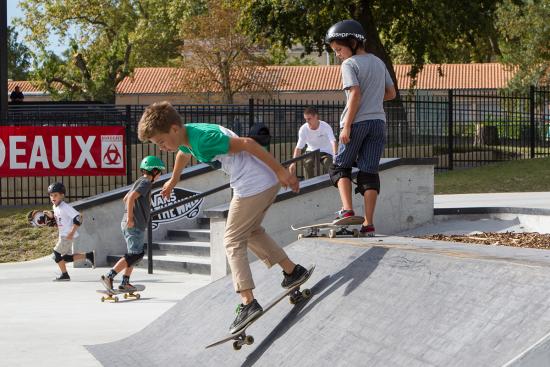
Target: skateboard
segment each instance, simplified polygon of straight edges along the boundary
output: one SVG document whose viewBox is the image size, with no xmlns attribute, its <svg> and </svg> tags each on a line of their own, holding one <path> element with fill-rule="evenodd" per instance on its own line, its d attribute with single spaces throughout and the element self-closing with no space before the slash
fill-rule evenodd
<svg viewBox="0 0 550 367">
<path fill-rule="evenodd" d="M 97 290 L 97 292 L 105 295 L 101 297 L 101 302 L 108 301 L 119 302 L 118 294 L 123 294 L 124 299 L 132 298 L 136 299 L 140 299 L 140 294 L 135 292 L 140 292 L 145 289 L 145 285 L 134 285 L 135 289 L 131 291 L 129 290 L 120 290 L 118 289 L 108 290 L 105 289 Z"/>
<path fill-rule="evenodd" d="M 294 305 L 295 305 L 305 300 L 310 298 L 312 293 L 310 289 L 304 289 L 300 291 L 300 286 L 308 280 L 315 269 L 315 265 L 313 265 L 308 269 L 309 277 L 302 283 L 284 291 L 263 308 L 263 313 L 244 326 L 244 328 L 233 334 L 228 334 L 222 338 L 206 346 L 205 349 L 219 345 L 231 340 L 233 340 L 233 349 L 237 351 L 241 349 L 243 345 L 250 345 L 254 343 L 254 336 L 246 334 L 246 330 L 256 321 L 279 302 L 287 296 L 289 296 L 289 302 Z"/>
<path fill-rule="evenodd" d="M 327 235 L 321 233 L 321 229 L 329 229 L 328 234 L 328 238 L 334 238 L 338 236 L 350 235 L 354 237 L 358 237 L 360 232 L 356 229 L 349 230 L 347 226 L 354 225 L 359 225 L 363 223 L 364 219 L 362 216 L 351 216 L 330 222 L 299 227 L 291 226 L 292 230 L 297 231 L 306 231 L 306 233 L 300 233 L 297 239 L 301 239 L 305 237 L 324 237 Z"/>
</svg>

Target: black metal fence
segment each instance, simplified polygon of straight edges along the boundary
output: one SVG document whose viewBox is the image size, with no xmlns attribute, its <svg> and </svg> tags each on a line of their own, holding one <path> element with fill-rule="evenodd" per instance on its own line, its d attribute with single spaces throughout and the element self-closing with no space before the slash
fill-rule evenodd
<svg viewBox="0 0 550 367">
<path fill-rule="evenodd" d="M 535 158 L 550 155 L 550 88 L 531 88 L 528 93 L 516 94 L 493 90 L 476 91 L 452 90 L 437 92 L 418 91 L 402 95 L 401 100 L 385 102 L 388 137 L 384 157 L 438 157 L 437 170 L 471 167 L 498 161 Z M 137 138 L 137 124 L 146 106 L 136 105 L 50 104 L 23 104 L 10 106 L 7 121 L 2 121 L 0 127 L 10 125 L 53 126 L 122 125 L 127 128 L 127 175 L 115 177 L 102 176 L 94 177 L 0 177 L 0 205 L 48 204 L 46 188 L 52 181 L 63 181 L 68 188 L 68 200 L 75 200 L 108 191 L 131 183 L 138 177 L 140 160 L 147 155 L 156 155 L 162 158 L 170 171 L 174 163 L 174 154 L 161 153 L 156 146 L 139 142 Z M 271 131 L 272 139 L 269 149 L 281 162 L 290 159 L 297 141 L 298 130 L 303 123 L 303 109 L 311 104 L 318 109 L 320 118 L 330 124 L 338 136 L 340 116 L 345 104 L 334 102 L 301 101 L 295 102 L 250 100 L 247 105 L 175 105 L 185 122 L 207 122 L 219 124 L 232 130 L 241 136 L 247 136 L 251 126 L 256 123 L 266 125 Z"/>
</svg>

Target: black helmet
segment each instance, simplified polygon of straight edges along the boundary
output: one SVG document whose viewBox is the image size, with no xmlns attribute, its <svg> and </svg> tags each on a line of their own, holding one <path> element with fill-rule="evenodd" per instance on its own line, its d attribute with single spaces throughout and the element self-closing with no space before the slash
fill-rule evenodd
<svg viewBox="0 0 550 367">
<path fill-rule="evenodd" d="M 361 24 L 355 20 L 350 19 L 339 22 L 330 27 L 326 35 L 325 39 L 325 43 L 328 44 L 334 40 L 343 40 L 351 38 L 354 38 L 360 42 L 364 42 L 366 38 L 366 34 Z"/>
<path fill-rule="evenodd" d="M 66 189 L 63 183 L 57 182 L 50 185 L 49 184 L 48 190 L 48 194 L 51 194 L 56 192 L 59 193 L 64 194 L 66 193 Z"/>
</svg>

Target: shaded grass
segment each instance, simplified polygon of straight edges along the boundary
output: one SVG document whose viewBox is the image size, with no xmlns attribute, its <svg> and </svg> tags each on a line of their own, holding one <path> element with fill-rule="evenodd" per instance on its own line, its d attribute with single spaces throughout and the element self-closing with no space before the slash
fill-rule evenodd
<svg viewBox="0 0 550 367">
<path fill-rule="evenodd" d="M 550 158 L 539 158 L 502 162 L 473 168 L 436 173 L 435 178 L 435 194 L 441 194 L 486 193 L 509 192 L 533 192 L 550 191 Z"/>
<path fill-rule="evenodd" d="M 32 227 L 27 220 L 27 214 L 31 209 L 27 208 L 15 209 L 3 209 L 0 210 L 0 263 L 20 261 L 25 261 L 39 258 L 51 253 L 56 241 L 58 234 L 56 227 Z"/>
</svg>

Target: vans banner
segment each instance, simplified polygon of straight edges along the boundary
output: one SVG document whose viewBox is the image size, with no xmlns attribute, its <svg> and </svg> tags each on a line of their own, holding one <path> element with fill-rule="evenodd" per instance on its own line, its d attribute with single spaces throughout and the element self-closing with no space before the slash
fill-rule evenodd
<svg viewBox="0 0 550 367">
<path fill-rule="evenodd" d="M 0 177 L 37 176 L 107 176 L 126 175 L 125 148 L 125 128 L 121 126 L 86 126 L 82 127 L 50 126 L 1 126 L 0 131 Z"/>
</svg>

